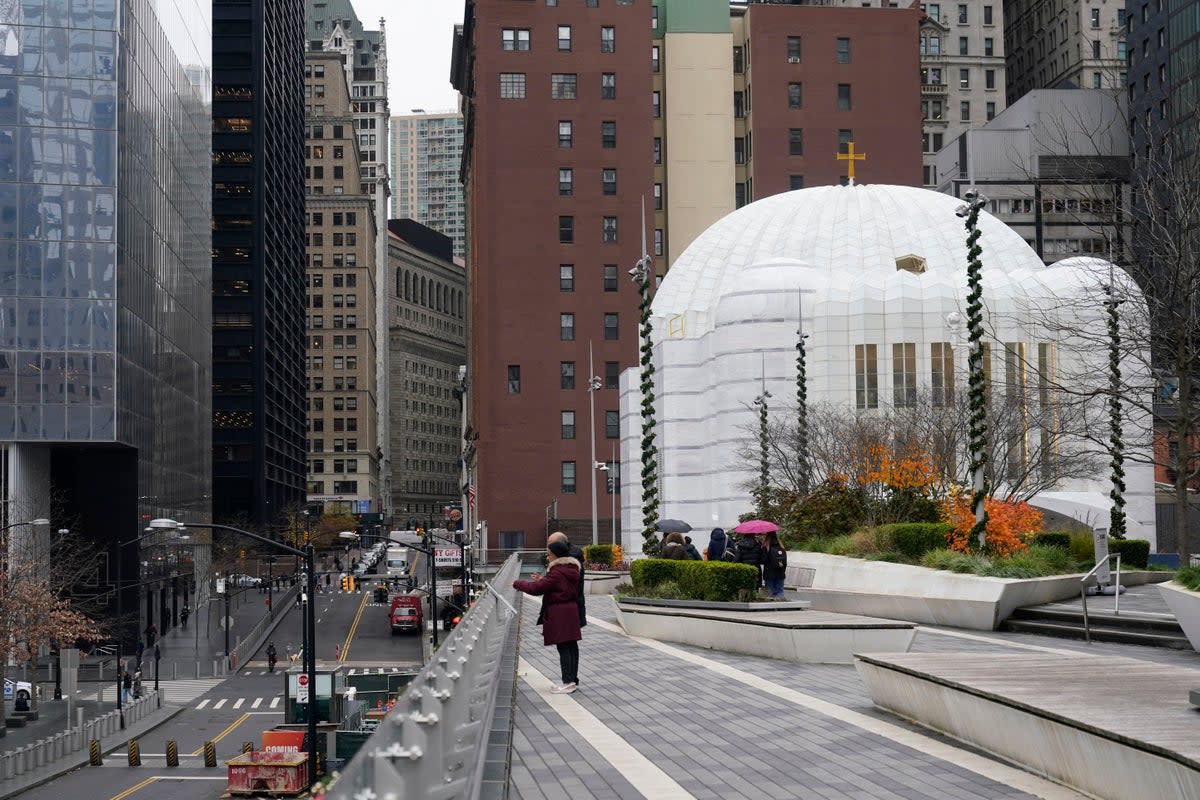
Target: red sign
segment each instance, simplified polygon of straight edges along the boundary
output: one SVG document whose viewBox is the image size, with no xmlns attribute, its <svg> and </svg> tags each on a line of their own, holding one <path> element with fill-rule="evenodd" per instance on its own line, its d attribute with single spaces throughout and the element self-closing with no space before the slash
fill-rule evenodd
<svg viewBox="0 0 1200 800">
<path fill-rule="evenodd" d="M 303 687 L 308 685 L 309 680 L 307 674 L 301 673 L 298 677 L 298 685 Z"/>
<path fill-rule="evenodd" d="M 303 748 L 305 732 L 301 730 L 275 730 L 271 731 L 264 731 L 262 737 L 262 750 L 268 753 L 275 753 L 298 752 Z"/>
</svg>

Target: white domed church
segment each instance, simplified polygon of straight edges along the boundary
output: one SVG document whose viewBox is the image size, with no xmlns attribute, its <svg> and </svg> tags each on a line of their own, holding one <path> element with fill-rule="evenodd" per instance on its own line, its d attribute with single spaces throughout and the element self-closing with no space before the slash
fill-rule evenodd
<svg viewBox="0 0 1200 800">
<path fill-rule="evenodd" d="M 918 188 L 886 185 L 818 186 L 768 197 L 733 212 L 712 225 L 679 256 L 661 283 L 652 303 L 660 517 L 686 519 L 699 531 L 732 525 L 754 506 L 749 488 L 759 464 L 739 457 L 758 422 L 753 402 L 766 388 L 770 415 L 796 416 L 796 332 L 806 333 L 808 403 L 868 415 L 964 391 L 967 376 L 966 299 L 966 236 L 958 198 Z M 1103 309 L 1096 300 L 1107 281 L 1133 286 L 1123 271 L 1094 259 L 1072 258 L 1047 266 L 1016 232 L 986 212 L 980 214 L 986 366 L 993 392 L 1015 383 L 1036 389 L 1043 370 L 1054 373 L 1045 386 L 1086 375 L 1100 388 L 1107 382 Z M 642 510 L 639 369 L 621 375 L 623 542 L 628 552 L 640 553 Z M 1108 460 L 1099 463 L 1094 475 L 1074 475 L 1038 492 L 1031 504 L 1098 527 L 1108 526 Z M 1126 457 L 1128 535 L 1154 541 L 1153 468 Z M 1081 418 L 1091 435 L 1102 442 L 1107 421 L 1102 400 Z M 1149 426 L 1126 424 L 1126 450 L 1149 451 Z M 1134 369 L 1146 359 L 1131 359 L 1122 369 Z"/>
</svg>

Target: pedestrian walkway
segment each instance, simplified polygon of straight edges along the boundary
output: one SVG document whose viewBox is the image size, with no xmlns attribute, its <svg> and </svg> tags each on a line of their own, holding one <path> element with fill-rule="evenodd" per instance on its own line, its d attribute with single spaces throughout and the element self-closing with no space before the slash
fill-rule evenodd
<svg viewBox="0 0 1200 800">
<path fill-rule="evenodd" d="M 283 694 L 271 696 L 265 696 L 226 698 L 208 698 L 202 699 L 192 707 L 196 710 L 219 710 L 225 708 L 233 710 L 268 710 L 281 709 Z"/>
<path fill-rule="evenodd" d="M 173 705 L 187 706 L 197 698 L 224 682 L 225 678 L 204 678 L 200 679 L 160 681 L 160 685 L 163 690 L 164 702 Z"/>
<path fill-rule="evenodd" d="M 1082 794 L 939 736 L 875 708 L 853 666 L 799 664 L 628 637 L 617 624 L 611 597 L 589 597 L 589 621 L 581 648 L 580 689 L 572 695 L 551 695 L 549 688 L 559 682 L 557 652 L 542 646 L 535 601 L 523 600 L 518 692 L 512 750 L 510 796 L 522 800 L 603 798 L 712 799 L 736 796 L 955 800 L 973 798 L 1081 800 Z M 967 652 L 984 658 L 993 653 L 1040 651 L 1123 655 L 1200 667 L 1200 655 L 1125 645 L 1091 644 L 1020 634 L 978 633 L 921 627 L 914 641 L 912 652 Z"/>
</svg>

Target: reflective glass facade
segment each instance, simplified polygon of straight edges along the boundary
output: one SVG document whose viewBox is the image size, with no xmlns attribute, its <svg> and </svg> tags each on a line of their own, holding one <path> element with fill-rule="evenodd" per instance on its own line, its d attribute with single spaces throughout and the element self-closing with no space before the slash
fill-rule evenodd
<svg viewBox="0 0 1200 800">
<path fill-rule="evenodd" d="M 136 450 L 138 512 L 194 518 L 207 514 L 210 500 L 210 174 L 211 5 L 197 0 L 0 0 L 0 442 L 125 445 Z"/>
</svg>

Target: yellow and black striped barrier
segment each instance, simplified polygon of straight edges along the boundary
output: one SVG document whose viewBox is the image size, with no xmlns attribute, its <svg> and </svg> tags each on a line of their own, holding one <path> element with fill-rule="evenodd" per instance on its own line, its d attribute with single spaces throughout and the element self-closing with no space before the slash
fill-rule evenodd
<svg viewBox="0 0 1200 800">
<path fill-rule="evenodd" d="M 204 757 L 205 767 L 215 767 L 216 763 L 215 744 L 211 741 L 206 741 L 204 744 Z"/>
<path fill-rule="evenodd" d="M 90 766 L 102 766 L 102 758 L 100 746 L 100 742 L 96 739 L 90 739 L 89 752 L 90 754 L 89 761 Z"/>
<path fill-rule="evenodd" d="M 136 767 L 141 766 L 140 750 L 137 739 L 131 739 L 128 744 L 128 765 L 131 767 Z"/>
<path fill-rule="evenodd" d="M 319 750 L 316 755 L 316 774 L 318 778 L 325 775 L 325 760 L 323 755 Z"/>
<path fill-rule="evenodd" d="M 254 744 L 250 741 L 243 742 L 242 751 L 243 754 L 250 753 L 254 752 Z"/>
<path fill-rule="evenodd" d="M 168 740 L 166 746 L 166 767 L 178 767 L 178 750 L 176 740 Z"/>
</svg>

